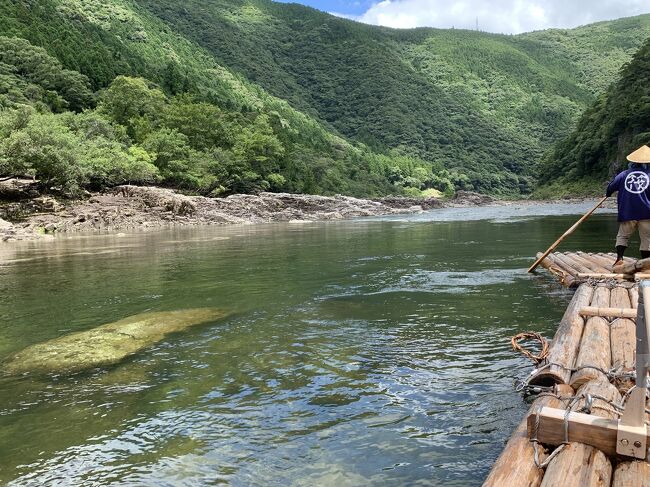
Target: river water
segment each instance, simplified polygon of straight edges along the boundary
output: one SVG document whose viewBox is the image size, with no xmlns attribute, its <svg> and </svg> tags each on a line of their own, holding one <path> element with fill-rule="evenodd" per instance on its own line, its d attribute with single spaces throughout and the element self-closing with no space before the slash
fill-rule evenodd
<svg viewBox="0 0 650 487">
<path fill-rule="evenodd" d="M 234 311 L 232 317 L 172 335 L 119 365 L 80 374 L 0 378 L 0 485 L 294 485 L 303 486 L 410 485 L 479 486 L 527 407 L 511 384 L 532 370 L 529 361 L 509 350 L 509 337 L 520 331 L 537 330 L 551 337 L 571 295 L 543 272 L 534 276 L 525 273 L 535 253 L 544 249 L 592 205 L 546 205 L 437 210 L 417 215 L 337 222 L 186 228 L 110 236 L 60 237 L 52 241 L 0 245 L 0 359 L 33 344 L 146 311 L 218 306 Z M 562 248 L 609 251 L 616 229 L 615 215 L 600 212 L 581 227 Z"/>
</svg>

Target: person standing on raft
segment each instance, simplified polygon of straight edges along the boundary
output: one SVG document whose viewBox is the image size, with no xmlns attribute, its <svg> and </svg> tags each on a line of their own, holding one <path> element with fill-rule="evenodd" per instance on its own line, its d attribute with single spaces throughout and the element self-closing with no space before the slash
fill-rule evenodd
<svg viewBox="0 0 650 487">
<path fill-rule="evenodd" d="M 629 239 L 634 230 L 638 228 L 641 243 L 640 247 L 641 259 L 650 257 L 650 147 L 644 145 L 627 156 L 627 160 L 631 163 L 628 169 L 618 174 L 609 184 L 606 191 L 607 198 L 617 191 L 619 229 L 616 239 L 616 246 L 617 258 L 614 266 L 622 264 L 624 253 L 628 246 Z"/>
</svg>

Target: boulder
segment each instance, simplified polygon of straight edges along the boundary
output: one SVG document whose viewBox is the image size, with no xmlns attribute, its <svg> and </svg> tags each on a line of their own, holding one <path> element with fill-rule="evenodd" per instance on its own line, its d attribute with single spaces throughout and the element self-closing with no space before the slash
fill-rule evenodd
<svg viewBox="0 0 650 487">
<path fill-rule="evenodd" d="M 479 206 L 494 203 L 494 198 L 484 194 L 475 193 L 475 192 L 459 190 L 457 191 L 452 200 L 453 203 L 457 204 L 473 206 Z"/>
<path fill-rule="evenodd" d="M 35 198 L 31 200 L 34 211 L 44 213 L 52 213 L 60 211 L 64 207 L 53 198 L 44 196 L 42 197 Z"/>
<path fill-rule="evenodd" d="M 181 310 L 158 312 L 148 312 L 132 316 L 85 331 L 74 333 L 55 339 L 29 346 L 7 358 L 4 362 L 2 368 L 5 375 L 16 375 L 30 373 L 44 374 L 53 373 L 73 373 L 97 367 L 115 364 L 145 348 L 159 342 L 168 334 L 181 331 L 195 325 L 216 321 L 229 315 L 229 312 L 215 308 L 197 308 Z"/>
<path fill-rule="evenodd" d="M 192 198 L 176 193 L 171 190 L 154 187 L 143 187 L 128 185 L 124 185 L 116 187 L 116 194 L 124 197 L 133 198 L 139 198 L 147 207 L 158 207 L 177 215 L 193 215 L 196 211 L 196 205 Z"/>
</svg>

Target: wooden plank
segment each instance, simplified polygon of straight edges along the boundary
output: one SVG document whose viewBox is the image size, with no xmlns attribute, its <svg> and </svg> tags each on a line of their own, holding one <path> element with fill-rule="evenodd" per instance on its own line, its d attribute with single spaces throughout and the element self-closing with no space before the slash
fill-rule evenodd
<svg viewBox="0 0 650 487">
<path fill-rule="evenodd" d="M 527 434 L 527 417 L 524 418 L 514 432 L 503 451 L 493 466 L 482 487 L 499 487 L 503 486 L 516 487 L 536 487 L 540 485 L 544 471 L 537 468 L 534 462 L 534 449 Z M 534 401 L 529 410 L 529 415 L 546 406 L 556 408 L 560 408 L 564 405 L 560 399 L 549 396 L 541 396 Z M 570 386 L 564 385 L 558 385 L 555 393 L 562 397 L 571 397 L 574 392 Z M 538 448 L 540 461 L 544 461 L 547 455 L 546 451 L 541 444 Z"/>
<path fill-rule="evenodd" d="M 552 365 L 536 373 L 529 382 L 534 385 L 568 384 L 571 374 L 568 369 L 573 367 L 576 359 L 585 321 L 579 313 L 580 310 L 591 302 L 595 289 L 589 284 L 582 284 L 575 293 L 561 320 L 552 343 L 549 349 L 548 362 Z"/>
<path fill-rule="evenodd" d="M 614 318 L 627 318 L 632 319 L 637 317 L 637 309 L 629 307 L 611 307 L 602 308 L 591 306 L 588 306 L 580 310 L 580 315 L 590 317 L 594 316 Z M 624 292 L 626 296 L 627 302 L 629 302 L 629 295 L 626 288 L 615 288 L 612 292 L 615 290 Z M 612 304 L 610 299 L 610 304 Z"/>
<path fill-rule="evenodd" d="M 608 321 L 601 317 L 595 316 L 587 319 L 582 336 L 577 357 L 575 361 L 575 367 L 593 366 L 607 371 L 611 366 L 610 331 Z M 577 389 L 584 384 L 603 375 L 601 372 L 593 368 L 584 368 L 573 373 L 569 382 L 571 386 Z M 609 307 L 610 297 L 610 290 L 604 286 L 599 286 L 595 289 L 592 300 L 591 306 L 598 307 Z"/>
<path fill-rule="evenodd" d="M 613 321 L 610 326 L 611 363 L 614 365 L 619 365 L 626 369 L 633 370 L 635 360 L 636 346 L 636 329 L 635 322 L 630 319 L 630 316 L 622 316 Z M 627 289 L 621 288 L 615 288 L 611 290 L 610 301 L 610 305 L 628 309 L 632 312 L 632 318 L 636 318 L 637 309 L 631 309 L 631 303 L 630 296 Z"/>
<path fill-rule="evenodd" d="M 544 487 L 556 486 L 571 487 L 594 486 L 609 486 L 612 474 L 612 466 L 610 461 L 604 453 L 594 446 L 583 441 L 577 442 L 572 437 L 574 427 L 570 423 L 569 430 L 569 444 L 562 449 L 549 464 L 542 483 Z M 586 384 L 576 393 L 580 395 L 592 395 L 593 399 L 591 407 L 592 414 L 588 417 L 598 417 L 604 420 L 616 421 L 607 401 L 620 401 L 620 395 L 614 386 L 606 378 L 592 381 Z M 563 439 L 565 434 L 564 423 L 565 410 L 554 410 L 559 412 L 563 420 L 560 431 Z M 584 407 L 587 400 L 583 398 L 575 405 L 575 409 Z M 605 400 L 598 399 L 595 395 L 602 396 Z M 538 439 L 542 439 L 538 430 Z M 613 445 L 615 450 L 616 438 Z"/>
<path fill-rule="evenodd" d="M 578 442 L 595 447 L 607 455 L 612 457 L 616 456 L 616 447 L 618 424 L 618 420 L 573 412 L 568 415 L 569 425 L 569 441 Z M 540 419 L 537 436 L 541 442 L 551 445 L 561 445 L 564 440 L 564 424 L 565 410 L 551 408 L 543 408 L 540 413 Z M 536 419 L 536 415 L 529 415 L 528 420 L 528 427 L 529 435 L 533 433 Z M 647 437 L 650 443 L 650 432 Z"/>
</svg>

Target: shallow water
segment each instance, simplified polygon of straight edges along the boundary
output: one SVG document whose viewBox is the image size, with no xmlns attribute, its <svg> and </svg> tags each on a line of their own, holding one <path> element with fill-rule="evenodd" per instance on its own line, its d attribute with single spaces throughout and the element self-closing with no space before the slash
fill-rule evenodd
<svg viewBox="0 0 650 487">
<path fill-rule="evenodd" d="M 150 310 L 159 311 L 198 307 L 226 307 L 236 312 L 232 317 L 177 333 L 119 365 L 70 376 L 0 377 L 0 485 L 337 485 L 480 485 L 527 406 L 512 389 L 512 381 L 529 373 L 531 364 L 509 349 L 509 338 L 518 331 L 537 330 L 550 337 L 571 295 L 544 273 L 534 276 L 525 273 L 536 251 L 543 250 L 592 205 L 538 205 L 438 210 L 419 215 L 324 223 L 188 228 L 122 235 L 62 238 L 53 241 L 6 244 L 0 247 L 0 358 L 32 344 Z M 572 235 L 562 249 L 609 251 L 616 229 L 615 216 L 599 212 Z"/>
</svg>

